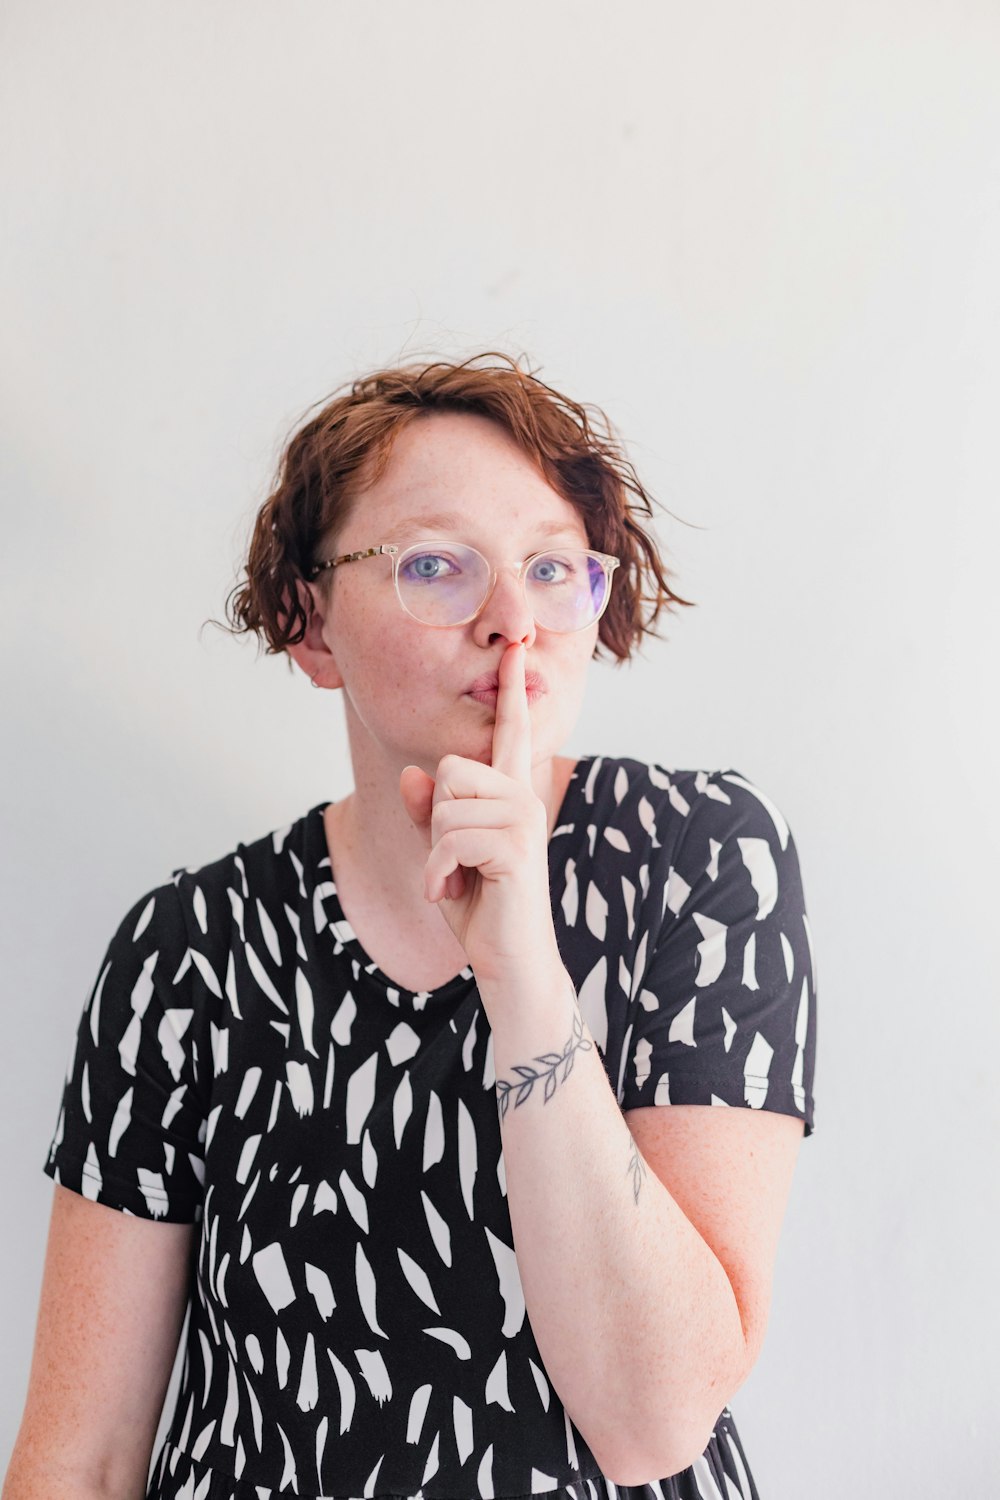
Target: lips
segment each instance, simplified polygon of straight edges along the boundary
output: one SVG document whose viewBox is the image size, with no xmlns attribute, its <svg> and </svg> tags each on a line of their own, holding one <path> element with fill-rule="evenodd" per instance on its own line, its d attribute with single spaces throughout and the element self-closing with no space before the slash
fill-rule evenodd
<svg viewBox="0 0 1000 1500">
<path fill-rule="evenodd" d="M 493 671 L 481 675 L 466 689 L 467 693 L 499 692 L 499 672 Z M 529 669 L 525 673 L 525 682 L 526 690 L 537 694 L 545 691 L 544 681 L 539 674 Z"/>
</svg>

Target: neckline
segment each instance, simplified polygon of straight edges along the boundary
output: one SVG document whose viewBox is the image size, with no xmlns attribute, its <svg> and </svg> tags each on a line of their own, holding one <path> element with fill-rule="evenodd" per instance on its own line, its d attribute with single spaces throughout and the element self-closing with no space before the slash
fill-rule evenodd
<svg viewBox="0 0 1000 1500">
<path fill-rule="evenodd" d="M 326 929 L 335 943 L 357 961 L 362 971 L 384 989 L 423 1003 L 436 997 L 451 998 L 475 983 L 473 970 L 467 965 L 443 985 L 428 990 L 412 991 L 390 978 L 366 951 L 350 927 L 336 891 L 323 814 L 333 799 L 326 799 L 310 809 L 307 815 L 307 834 L 317 842 L 308 864 L 312 888 L 307 892 L 315 907 L 317 896 L 327 919 Z M 569 816 L 575 801 L 580 795 L 590 766 L 597 759 L 597 755 L 580 755 L 567 783 L 548 842 L 550 897 L 552 892 L 555 870 L 552 852 L 556 840 L 572 831 L 576 824 Z M 341 924 L 349 930 L 349 935 L 333 932 L 334 924 Z"/>
</svg>

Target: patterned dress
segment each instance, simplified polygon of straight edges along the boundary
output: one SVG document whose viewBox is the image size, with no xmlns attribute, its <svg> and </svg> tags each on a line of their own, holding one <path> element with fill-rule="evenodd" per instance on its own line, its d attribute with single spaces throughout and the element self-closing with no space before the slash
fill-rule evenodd
<svg viewBox="0 0 1000 1500">
<path fill-rule="evenodd" d="M 706 1451 L 691 1468 L 648 1485 L 620 1487 L 605 1478 L 547 1375 L 527 1314 L 508 1212 L 490 1029 L 470 967 L 430 993 L 396 987 L 362 950 L 337 901 L 320 802 L 297 820 L 197 869 L 182 868 L 134 902 L 111 939 L 80 1020 L 45 1172 L 93 1201 L 145 1218 L 196 1225 L 179 1397 L 148 1479 L 148 1500 L 262 1500 L 273 1493 L 309 1497 L 525 1497 L 548 1493 L 556 1500 L 759 1500 L 730 1409 L 722 1410 Z M 582 756 L 568 785 L 549 844 L 550 896 L 559 949 L 621 1108 L 677 1104 L 766 1109 L 798 1117 L 812 1134 L 816 1017 L 813 953 L 795 843 L 774 801 L 737 771 L 678 770 L 629 758 Z"/>
</svg>

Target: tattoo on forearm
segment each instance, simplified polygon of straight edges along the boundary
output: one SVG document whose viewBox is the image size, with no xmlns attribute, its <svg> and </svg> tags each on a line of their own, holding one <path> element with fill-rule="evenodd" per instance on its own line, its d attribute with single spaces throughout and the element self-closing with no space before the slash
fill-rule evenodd
<svg viewBox="0 0 1000 1500">
<path fill-rule="evenodd" d="M 529 1097 L 535 1084 L 544 1079 L 544 1089 L 543 1102 L 548 1102 L 559 1082 L 565 1082 L 572 1070 L 575 1051 L 580 1050 L 591 1050 L 592 1043 L 583 1036 L 583 1024 L 579 1011 L 574 1007 L 573 1034 L 561 1053 L 551 1052 L 535 1057 L 534 1062 L 543 1065 L 537 1069 L 527 1064 L 514 1066 L 514 1072 L 521 1076 L 521 1082 L 497 1081 L 496 1089 L 499 1099 L 501 1120 L 505 1118 L 512 1092 L 515 1107 L 519 1106 Z M 557 1078 L 559 1067 L 563 1068 L 561 1079 Z"/>
<path fill-rule="evenodd" d="M 638 1204 L 640 1190 L 642 1183 L 648 1172 L 648 1168 L 633 1137 L 629 1134 L 631 1145 L 631 1152 L 629 1160 L 628 1169 L 632 1172 L 634 1201 Z"/>
</svg>

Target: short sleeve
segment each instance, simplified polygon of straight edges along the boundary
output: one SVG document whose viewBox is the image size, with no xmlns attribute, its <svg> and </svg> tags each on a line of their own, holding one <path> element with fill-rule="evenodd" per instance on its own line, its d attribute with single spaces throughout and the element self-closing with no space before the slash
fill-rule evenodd
<svg viewBox="0 0 1000 1500">
<path fill-rule="evenodd" d="M 813 949 L 797 850 L 790 828 L 776 803 L 737 770 L 701 775 L 698 793 L 690 802 L 659 897 L 663 915 L 643 975 L 634 990 L 620 1100 L 622 1110 L 653 1104 L 706 1104 L 767 1109 L 803 1119 L 805 1137 L 814 1132 L 813 1086 L 817 1028 Z"/>
<path fill-rule="evenodd" d="M 107 948 L 80 1021 L 66 1076 L 57 1126 L 43 1170 L 57 1182 L 90 1199 L 136 1216 L 185 1224 L 200 1221 L 202 1213 L 206 1121 L 199 1100 L 191 957 L 178 892 L 169 882 L 143 895 L 124 916 Z"/>
</svg>

